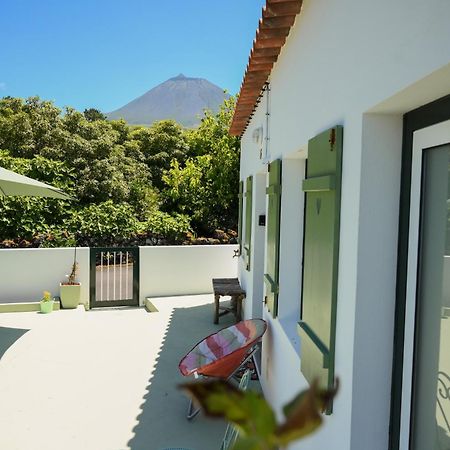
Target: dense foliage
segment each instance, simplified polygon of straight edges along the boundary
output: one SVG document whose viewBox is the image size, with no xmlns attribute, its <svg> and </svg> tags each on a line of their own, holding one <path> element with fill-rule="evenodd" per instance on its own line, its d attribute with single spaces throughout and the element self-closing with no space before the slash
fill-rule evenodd
<svg viewBox="0 0 450 450">
<path fill-rule="evenodd" d="M 25 99 L 6 97 L 0 100 L 0 166 L 56 186 L 73 196 L 74 201 L 24 197 L 0 197 L 0 246 L 25 246 L 32 245 L 49 246 L 72 245 L 103 245 L 180 243 L 194 240 L 195 236 L 212 237 L 216 229 L 229 230 L 236 229 L 239 152 L 239 141 L 227 133 L 235 103 L 233 98 L 226 100 L 217 115 L 206 111 L 199 128 L 186 130 L 174 121 L 167 120 L 155 123 L 148 127 L 132 127 L 122 120 L 108 121 L 100 111 L 90 108 L 81 113 L 69 107 L 62 111 L 51 102 L 34 97 Z"/>
</svg>

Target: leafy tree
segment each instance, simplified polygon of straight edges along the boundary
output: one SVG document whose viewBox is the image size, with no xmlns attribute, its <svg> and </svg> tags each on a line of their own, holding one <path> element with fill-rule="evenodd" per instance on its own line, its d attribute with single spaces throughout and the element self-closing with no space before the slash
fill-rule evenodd
<svg viewBox="0 0 450 450">
<path fill-rule="evenodd" d="M 40 100 L 39 97 L 29 97 L 24 103 L 22 110 L 26 112 L 33 132 L 33 153 L 28 155 L 28 156 L 32 157 L 33 155 L 40 154 L 42 150 L 47 147 L 52 147 L 57 140 L 61 118 L 61 110 L 54 105 L 51 101 Z"/>
<path fill-rule="evenodd" d="M 0 166 L 54 185 L 64 190 L 77 199 L 73 202 L 51 199 L 29 198 L 0 198 L 0 241 L 21 238 L 42 246 L 72 245 L 77 237 L 80 242 L 99 244 L 140 236 L 154 243 L 168 242 L 177 243 L 183 242 L 192 230 L 200 234 L 209 233 L 217 227 L 236 228 L 236 206 L 239 153 L 239 141 L 227 133 L 234 106 L 234 99 L 227 100 L 217 115 L 206 111 L 200 126 L 194 130 L 186 130 L 174 121 L 168 120 L 157 122 L 150 127 L 130 126 L 123 120 L 108 121 L 98 109 L 88 108 L 82 113 L 70 107 L 61 110 L 51 102 L 32 97 L 25 99 L 5 97 L 0 100 Z"/>
<path fill-rule="evenodd" d="M 57 227 L 65 228 L 71 216 L 69 201 L 46 198 L 22 197 L 0 197 L 0 240 L 13 239 L 18 236 L 22 238 L 31 240 L 36 234 L 46 233 L 51 229 Z M 65 163 L 57 161 L 51 161 L 39 156 L 31 159 L 11 157 L 7 151 L 0 151 L 0 166 L 24 175 L 52 184 L 70 194 L 74 192 L 74 173 Z"/>
<path fill-rule="evenodd" d="M 217 114 L 213 114 L 210 110 L 204 110 L 204 115 L 198 128 L 187 131 L 190 150 L 190 156 L 209 154 L 213 146 L 224 145 L 228 148 L 233 149 L 238 153 L 240 149 L 240 142 L 238 138 L 229 134 L 229 129 L 236 105 L 236 98 L 232 96 L 223 102 Z"/>
<path fill-rule="evenodd" d="M 172 161 L 171 169 L 162 177 L 167 186 L 164 194 L 166 202 L 165 207 L 168 210 L 175 210 L 191 217 L 194 227 L 198 229 L 209 223 L 209 206 L 210 188 L 208 185 L 207 173 L 211 164 L 211 158 L 208 154 L 194 158 L 189 158 L 186 162 L 185 166 L 181 167 L 177 160 Z"/>
<path fill-rule="evenodd" d="M 129 204 L 123 203 L 117 203 L 110 200 L 97 204 L 92 204 L 75 212 L 72 216 L 69 227 L 73 230 L 82 238 L 101 238 L 107 235 L 112 241 L 116 238 L 130 237 L 135 234 L 139 228 L 139 223 L 133 213 L 133 209 Z"/>
<path fill-rule="evenodd" d="M 201 124 L 197 130 L 189 132 L 190 152 L 196 156 L 189 157 L 184 165 L 172 160 L 171 167 L 163 177 L 166 187 L 162 194 L 166 201 L 165 208 L 187 214 L 192 217 L 194 228 L 200 233 L 210 233 L 215 227 L 236 228 L 237 220 L 237 205 L 239 170 L 239 140 L 229 135 L 228 130 L 232 117 L 235 98 L 226 99 L 216 116 L 206 111 Z"/>
<path fill-rule="evenodd" d="M 170 120 L 156 122 L 149 128 L 137 128 L 132 133 L 132 138 L 139 141 L 140 150 L 144 156 L 146 164 L 149 168 L 153 185 L 159 189 L 164 187 L 162 179 L 164 171 L 169 169 L 172 161 L 184 162 L 188 152 L 188 144 L 186 136 L 181 126 L 174 121 Z"/>
<path fill-rule="evenodd" d="M 187 234 L 192 231 L 189 217 L 182 214 L 176 214 L 172 216 L 169 214 L 159 211 L 155 211 L 149 218 L 146 223 L 142 224 L 142 229 L 147 233 L 151 234 L 157 243 L 158 239 L 166 239 L 173 243 L 182 243 L 186 238 Z"/>
<path fill-rule="evenodd" d="M 107 119 L 106 115 L 101 112 L 100 110 L 93 108 L 88 108 L 90 109 L 85 109 L 83 113 L 84 117 L 90 122 L 93 122 L 99 120 L 105 120 Z"/>
<path fill-rule="evenodd" d="M 125 120 L 121 119 L 117 120 L 113 120 L 108 122 L 113 130 L 116 132 L 117 139 L 116 143 L 122 145 L 126 145 L 129 141 L 130 143 L 130 137 L 131 127 L 127 124 Z"/>
<path fill-rule="evenodd" d="M 80 113 L 73 109 L 68 108 L 62 122 L 62 132 L 63 140 L 60 151 L 56 154 L 47 152 L 48 157 L 67 161 L 75 170 L 77 175 L 76 192 L 77 197 L 82 203 L 103 202 L 109 199 L 119 202 L 139 200 L 135 206 L 140 208 L 149 209 L 141 202 L 146 198 L 146 194 L 138 195 L 137 190 L 144 190 L 151 185 L 150 173 L 143 161 L 136 157 L 139 149 L 127 156 L 127 146 L 119 144 L 126 141 L 128 134 L 122 121 L 109 122 L 104 120 L 97 120 L 91 123 Z"/>
<path fill-rule="evenodd" d="M 34 142 L 33 137 L 33 130 L 27 114 L 23 109 L 23 103 L 21 99 L 6 97 L 0 100 L 0 149 L 9 150 L 13 156 L 23 156 L 30 155 L 32 151 Z"/>
</svg>

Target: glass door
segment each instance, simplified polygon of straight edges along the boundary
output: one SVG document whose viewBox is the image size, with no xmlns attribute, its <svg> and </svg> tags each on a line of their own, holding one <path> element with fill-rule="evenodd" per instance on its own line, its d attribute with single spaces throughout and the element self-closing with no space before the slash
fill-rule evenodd
<svg viewBox="0 0 450 450">
<path fill-rule="evenodd" d="M 422 154 L 422 185 L 417 287 L 416 320 L 411 425 L 410 430 L 410 449 L 415 450 L 450 450 L 450 144 L 424 150 Z"/>
</svg>

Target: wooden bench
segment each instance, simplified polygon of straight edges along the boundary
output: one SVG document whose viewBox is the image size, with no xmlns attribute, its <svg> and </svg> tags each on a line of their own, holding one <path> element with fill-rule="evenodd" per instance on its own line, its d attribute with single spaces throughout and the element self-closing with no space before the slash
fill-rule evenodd
<svg viewBox="0 0 450 450">
<path fill-rule="evenodd" d="M 242 302 L 246 295 L 245 291 L 240 286 L 238 278 L 215 278 L 212 280 L 215 302 L 214 324 L 219 324 L 219 317 L 232 312 L 235 316 L 237 322 L 242 321 Z M 231 302 L 230 306 L 220 306 L 220 296 L 231 296 Z"/>
</svg>

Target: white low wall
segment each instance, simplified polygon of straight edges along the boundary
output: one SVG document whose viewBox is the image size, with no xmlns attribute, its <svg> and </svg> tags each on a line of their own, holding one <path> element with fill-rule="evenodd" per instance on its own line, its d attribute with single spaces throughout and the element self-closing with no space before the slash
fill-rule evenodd
<svg viewBox="0 0 450 450">
<path fill-rule="evenodd" d="M 211 278 L 216 277 L 237 277 L 237 258 L 232 257 L 238 245 L 214 245 L 212 246 L 170 246 L 140 247 L 140 302 L 142 306 L 145 297 L 154 297 L 199 294 L 212 292 Z M 74 248 L 56 248 L 54 249 L 0 249 L 0 303 L 25 302 L 39 301 L 44 290 L 50 291 L 53 296 L 59 296 L 59 282 L 66 280 L 66 275 L 70 272 L 74 256 Z M 88 306 L 90 277 L 89 268 L 89 248 L 77 248 L 77 260 L 79 264 L 78 280 L 82 283 L 81 301 Z"/>
<path fill-rule="evenodd" d="M 234 251 L 238 249 L 237 245 L 204 245 L 200 246 L 166 246 L 140 247 L 140 299 L 141 305 L 146 297 L 155 297 L 211 293 L 212 289 L 211 279 L 215 277 L 220 278 L 237 277 L 237 258 L 233 258 Z"/>
<path fill-rule="evenodd" d="M 70 273 L 74 258 L 74 248 L 53 248 L 49 249 L 0 249 L 0 303 L 23 302 L 32 302 L 41 300 L 43 290 L 50 291 L 53 296 L 59 296 L 60 289 L 59 284 L 67 279 L 65 275 Z M 89 248 L 77 248 L 77 259 L 79 266 L 78 281 L 82 283 L 81 301 L 87 305 L 89 297 Z"/>
</svg>

